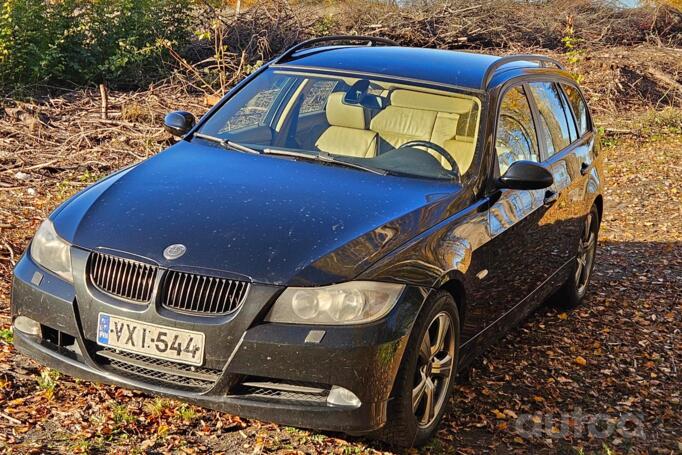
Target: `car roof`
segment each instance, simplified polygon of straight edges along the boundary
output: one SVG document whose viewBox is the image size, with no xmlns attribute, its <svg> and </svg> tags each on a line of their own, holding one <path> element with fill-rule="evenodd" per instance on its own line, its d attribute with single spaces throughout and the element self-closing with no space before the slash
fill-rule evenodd
<svg viewBox="0 0 682 455">
<path fill-rule="evenodd" d="M 396 46 L 324 46 L 295 51 L 285 62 L 275 62 L 279 66 L 290 66 L 327 69 L 397 77 L 457 86 L 480 91 L 488 69 L 502 57 L 470 52 Z M 498 68 L 493 81 L 497 85 L 516 75 L 518 71 L 508 72 L 507 69 L 539 68 L 542 64 L 533 61 L 530 55 L 528 60 L 509 62 Z M 510 73 L 507 77 L 498 77 L 503 73 Z"/>
</svg>

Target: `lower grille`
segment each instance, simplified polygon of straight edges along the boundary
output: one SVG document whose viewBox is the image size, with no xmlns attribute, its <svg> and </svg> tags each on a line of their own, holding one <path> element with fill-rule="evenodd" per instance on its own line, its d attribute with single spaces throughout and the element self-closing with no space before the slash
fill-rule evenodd
<svg viewBox="0 0 682 455">
<path fill-rule="evenodd" d="M 236 388 L 235 393 L 243 398 L 254 399 L 259 399 L 269 401 L 278 400 L 309 405 L 315 405 L 326 406 L 329 393 L 329 389 L 317 384 L 290 381 L 268 380 L 247 379 Z"/>
<path fill-rule="evenodd" d="M 221 375 L 221 370 L 192 366 L 132 353 L 128 353 L 108 348 L 102 348 L 96 354 L 104 367 L 110 369 L 119 374 L 145 382 L 160 382 L 172 387 L 185 390 L 206 391 L 213 387 Z"/>
</svg>

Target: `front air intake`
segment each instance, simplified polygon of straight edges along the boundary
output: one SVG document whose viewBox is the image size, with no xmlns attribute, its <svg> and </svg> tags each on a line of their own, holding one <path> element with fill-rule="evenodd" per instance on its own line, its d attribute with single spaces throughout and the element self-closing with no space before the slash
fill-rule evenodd
<svg viewBox="0 0 682 455">
<path fill-rule="evenodd" d="M 160 383 L 169 387 L 185 390 L 205 391 L 211 389 L 220 377 L 221 370 L 192 366 L 175 362 L 117 350 L 105 347 L 100 349 L 96 353 L 95 358 L 101 366 L 116 373 L 138 380 L 156 385 Z"/>
</svg>

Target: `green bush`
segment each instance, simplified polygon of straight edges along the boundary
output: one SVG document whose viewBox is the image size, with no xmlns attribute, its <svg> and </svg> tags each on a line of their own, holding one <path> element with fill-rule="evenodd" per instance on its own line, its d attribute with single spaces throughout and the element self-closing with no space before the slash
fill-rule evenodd
<svg viewBox="0 0 682 455">
<path fill-rule="evenodd" d="M 149 74 L 159 75 L 159 64 L 164 58 L 164 43 L 184 44 L 191 36 L 189 12 L 191 0 L 3 0 L 0 13 L 0 91 L 9 92 L 32 90 L 40 86 L 68 87 L 78 85 L 106 82 L 116 85 L 139 85 L 149 80 Z"/>
</svg>

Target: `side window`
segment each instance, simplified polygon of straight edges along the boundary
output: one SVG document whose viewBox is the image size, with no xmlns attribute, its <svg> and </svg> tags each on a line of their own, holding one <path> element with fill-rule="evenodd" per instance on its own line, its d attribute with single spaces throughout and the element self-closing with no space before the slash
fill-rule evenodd
<svg viewBox="0 0 682 455">
<path fill-rule="evenodd" d="M 315 149 L 315 142 L 327 127 L 326 116 L 326 105 L 330 96 L 342 82 L 332 79 L 311 78 L 305 80 L 300 87 L 300 92 L 295 93 L 279 120 L 277 131 L 283 130 L 287 131 L 287 140 L 285 145 L 292 148 L 297 148 Z"/>
<path fill-rule="evenodd" d="M 530 106 L 523 87 L 519 86 L 508 90 L 501 101 L 496 136 L 496 148 L 500 174 L 504 174 L 510 165 L 515 161 L 524 160 L 539 161 L 537 139 Z"/>
<path fill-rule="evenodd" d="M 576 119 L 579 137 L 580 136 L 584 135 L 588 130 L 590 126 L 589 123 L 589 119 L 587 107 L 578 89 L 568 84 L 561 84 L 566 94 Z"/>
<path fill-rule="evenodd" d="M 265 125 L 267 116 L 274 104 L 276 99 L 280 96 L 284 88 L 288 86 L 292 78 L 268 78 L 264 77 L 256 80 L 262 85 L 255 93 L 257 94 L 249 99 L 243 99 L 247 92 L 241 91 L 236 94 L 230 106 L 242 106 L 236 112 L 232 109 L 224 109 L 220 112 L 221 116 L 215 116 L 211 119 L 212 123 L 224 122 L 223 126 L 217 131 L 220 133 L 229 133 L 241 130 Z"/>
<path fill-rule="evenodd" d="M 323 112 L 325 109 L 327 100 L 329 96 L 335 88 L 338 83 L 336 80 L 319 79 L 315 80 L 311 80 L 307 88 L 300 110 L 300 115 L 304 115 L 310 113 Z"/>
<path fill-rule="evenodd" d="M 566 96 L 562 89 L 558 91 L 561 97 L 561 101 L 564 108 L 564 111 L 569 128 L 571 143 L 577 140 L 579 136 L 577 132 L 576 124 L 570 107 Z M 555 87 L 559 87 L 559 85 L 555 84 Z"/>
<path fill-rule="evenodd" d="M 539 114 L 539 122 L 544 132 L 545 142 L 547 150 L 548 156 L 552 156 L 566 147 L 571 143 L 571 139 L 568 121 L 571 112 L 566 112 L 566 107 L 562 101 L 561 95 L 556 84 L 549 82 L 535 82 L 529 84 L 531 92 L 536 103 Z"/>
</svg>

